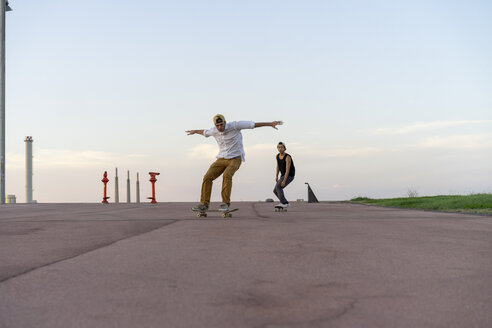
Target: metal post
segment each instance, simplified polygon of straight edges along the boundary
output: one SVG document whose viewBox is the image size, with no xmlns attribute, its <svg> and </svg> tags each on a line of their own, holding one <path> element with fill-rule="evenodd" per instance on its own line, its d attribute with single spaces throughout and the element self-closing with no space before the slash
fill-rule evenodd
<svg viewBox="0 0 492 328">
<path fill-rule="evenodd" d="M 109 179 L 107 177 L 107 171 L 104 171 L 103 178 L 101 181 L 103 182 L 104 186 L 103 199 L 102 203 L 104 204 L 108 204 L 108 203 L 107 199 L 111 198 L 107 196 L 107 184 L 109 181 Z"/>
<path fill-rule="evenodd" d="M 1 31 L 0 50 L 0 140 L 0 204 L 5 204 L 5 25 L 6 27 L 5 20 L 6 16 L 5 14 L 7 5 L 5 0 L 0 0 L 0 27 Z"/>
<path fill-rule="evenodd" d="M 161 173 L 153 172 L 149 172 L 150 177 L 151 177 L 149 181 L 151 182 L 152 186 L 152 197 L 148 197 L 146 198 L 151 199 L 151 204 L 155 204 L 157 203 L 155 195 L 155 182 L 157 181 L 156 176 L 160 174 Z"/>
<path fill-rule="evenodd" d="M 30 136 L 26 136 L 25 141 L 26 151 L 25 166 L 26 192 L 26 203 L 33 203 L 33 184 L 32 180 L 33 176 L 33 138 Z"/>
<path fill-rule="evenodd" d="M 137 171 L 136 180 L 136 203 L 140 203 L 140 189 L 139 178 L 139 174 Z"/>
<path fill-rule="evenodd" d="M 127 172 L 127 203 L 130 203 L 131 202 L 130 191 L 130 174 L 128 169 Z"/>
<path fill-rule="evenodd" d="M 115 203 L 119 203 L 119 193 L 118 176 L 118 170 L 116 167 L 115 172 Z"/>
</svg>

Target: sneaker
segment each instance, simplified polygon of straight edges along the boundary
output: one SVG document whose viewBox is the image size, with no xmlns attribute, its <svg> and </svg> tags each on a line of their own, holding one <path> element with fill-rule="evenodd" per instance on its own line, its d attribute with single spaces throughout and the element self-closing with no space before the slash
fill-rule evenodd
<svg viewBox="0 0 492 328">
<path fill-rule="evenodd" d="M 192 208 L 193 211 L 203 211 L 208 210 L 208 206 L 204 205 L 206 204 L 200 203 L 199 204 L 193 207 Z"/>
<path fill-rule="evenodd" d="M 229 205 L 226 203 L 222 203 L 219 207 L 219 209 L 218 210 L 223 212 L 227 212 L 229 209 Z"/>
<path fill-rule="evenodd" d="M 286 204 L 282 204 L 278 205 L 284 208 L 290 207 L 290 204 L 288 203 L 284 203 Z"/>
</svg>

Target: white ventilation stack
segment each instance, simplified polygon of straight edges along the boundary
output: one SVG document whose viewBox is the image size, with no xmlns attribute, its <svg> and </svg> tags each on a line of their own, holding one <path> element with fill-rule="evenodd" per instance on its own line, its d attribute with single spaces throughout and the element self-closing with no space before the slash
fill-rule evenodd
<svg viewBox="0 0 492 328">
<path fill-rule="evenodd" d="M 136 180 L 136 203 L 140 203 L 140 189 L 139 178 L 139 174 L 137 171 Z"/>
<path fill-rule="evenodd" d="M 26 187 L 25 185 L 26 191 L 26 203 L 33 203 L 33 185 L 32 181 L 33 173 L 33 152 L 32 148 L 33 140 L 32 136 L 26 136 L 25 140 L 26 150 L 25 164 L 26 170 L 25 172 L 26 176 Z"/>
<path fill-rule="evenodd" d="M 130 203 L 131 202 L 130 187 L 130 174 L 128 169 L 127 172 L 127 203 Z"/>
<path fill-rule="evenodd" d="M 118 170 L 119 169 L 115 168 L 115 177 L 114 181 L 115 187 L 115 203 L 119 203 L 119 191 L 118 174 Z"/>
</svg>

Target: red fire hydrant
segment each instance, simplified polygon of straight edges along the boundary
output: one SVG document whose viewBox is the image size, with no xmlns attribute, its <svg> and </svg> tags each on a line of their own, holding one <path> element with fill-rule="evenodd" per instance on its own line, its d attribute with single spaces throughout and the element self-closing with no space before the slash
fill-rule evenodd
<svg viewBox="0 0 492 328">
<path fill-rule="evenodd" d="M 107 199 L 111 198 L 109 197 L 107 197 L 107 184 L 109 180 L 107 177 L 107 171 L 105 171 L 103 177 L 103 179 L 101 180 L 104 184 L 104 192 L 102 204 L 106 204 L 108 203 Z"/>
<path fill-rule="evenodd" d="M 152 184 L 152 197 L 148 197 L 146 198 L 151 199 L 151 204 L 157 203 L 155 196 L 155 182 L 157 181 L 156 176 L 157 175 L 161 174 L 160 173 L 154 172 L 149 172 L 150 178 L 150 180 L 149 180 Z"/>
</svg>

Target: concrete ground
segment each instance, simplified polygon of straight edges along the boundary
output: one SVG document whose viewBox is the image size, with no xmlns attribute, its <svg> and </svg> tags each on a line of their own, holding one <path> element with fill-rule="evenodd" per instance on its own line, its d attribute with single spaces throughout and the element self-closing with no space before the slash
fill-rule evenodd
<svg viewBox="0 0 492 328">
<path fill-rule="evenodd" d="M 21 204 L 0 206 L 0 327 L 228 327 L 492 327 L 492 217 L 393 209 L 351 204 L 322 203 L 318 204 L 295 203 L 286 213 L 274 213 L 271 203 L 242 202 L 234 204 L 241 209 L 230 219 L 222 219 L 217 213 L 198 219 L 189 209 L 192 203 L 128 204 Z"/>
</svg>

